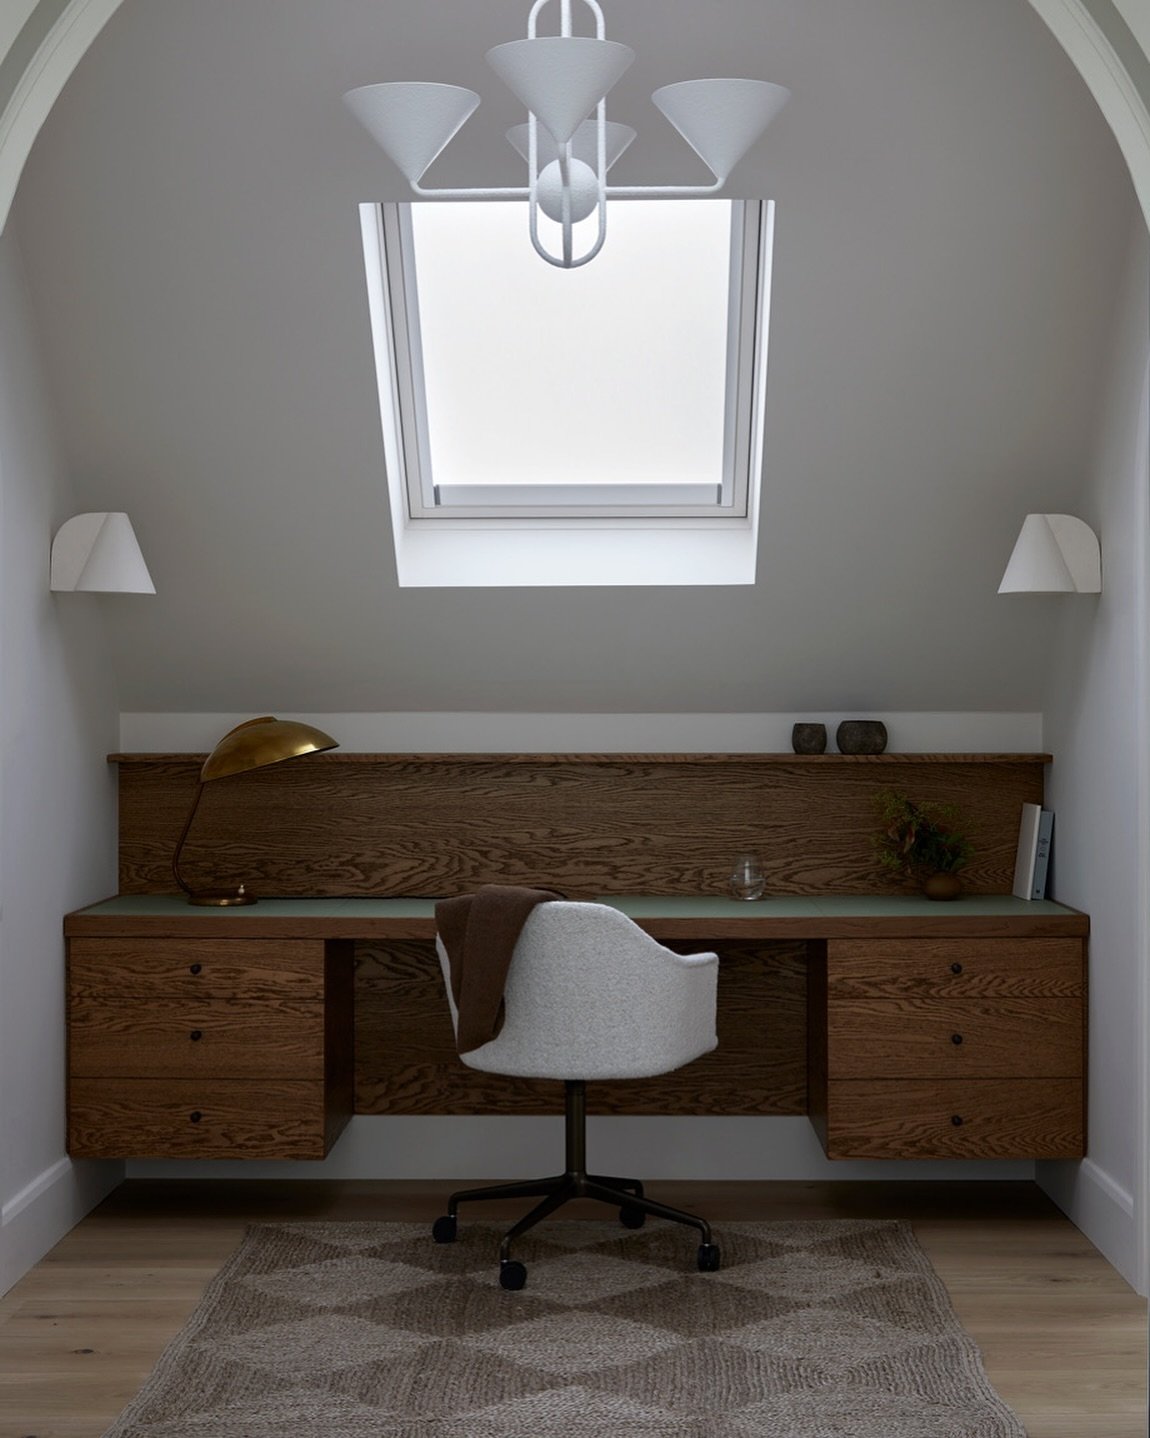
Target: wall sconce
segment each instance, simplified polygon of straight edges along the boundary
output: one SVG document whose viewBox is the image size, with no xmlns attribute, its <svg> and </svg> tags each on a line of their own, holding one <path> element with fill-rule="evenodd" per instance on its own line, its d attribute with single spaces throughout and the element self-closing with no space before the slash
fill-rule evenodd
<svg viewBox="0 0 1150 1438">
<path fill-rule="evenodd" d="M 1028 514 L 1024 521 L 999 588 L 998 593 L 1101 593 L 1101 561 L 1099 539 L 1089 525 L 1076 517 L 1060 514 Z"/>
<path fill-rule="evenodd" d="M 246 905 L 258 902 L 243 883 L 231 890 L 193 890 L 180 875 L 179 859 L 198 807 L 206 783 L 231 775 L 250 771 L 296 757 L 337 747 L 338 741 L 314 727 L 300 722 L 265 716 L 244 722 L 226 734 L 215 747 L 202 766 L 195 797 L 177 843 L 172 860 L 173 877 L 192 905 L 224 907 Z"/>
<path fill-rule="evenodd" d="M 60 592 L 83 591 L 125 593 L 156 593 L 155 588 L 127 513 L 98 512 L 77 515 L 64 522 L 52 541 L 50 567 L 50 590 Z"/>
</svg>

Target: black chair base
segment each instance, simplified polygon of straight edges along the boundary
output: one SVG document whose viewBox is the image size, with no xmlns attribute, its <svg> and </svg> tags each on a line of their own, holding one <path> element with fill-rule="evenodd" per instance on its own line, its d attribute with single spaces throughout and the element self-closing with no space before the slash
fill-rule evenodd
<svg viewBox="0 0 1150 1438">
<path fill-rule="evenodd" d="M 432 1235 L 438 1243 L 452 1242 L 456 1236 L 459 1204 L 473 1201 L 538 1197 L 542 1200 L 507 1231 L 500 1244 L 500 1283 L 507 1289 L 520 1289 L 526 1281 L 526 1266 L 511 1257 L 512 1243 L 573 1198 L 590 1198 L 618 1207 L 621 1221 L 628 1228 L 640 1228 L 649 1214 L 696 1228 L 701 1236 L 697 1257 L 699 1271 L 716 1271 L 720 1265 L 720 1253 L 707 1222 L 700 1217 L 647 1198 L 641 1181 L 586 1173 L 586 1103 L 585 1082 L 568 1080 L 565 1085 L 565 1127 L 567 1166 L 565 1173 L 544 1178 L 489 1186 L 456 1192 L 449 1197 L 447 1214 L 436 1221 Z"/>
</svg>

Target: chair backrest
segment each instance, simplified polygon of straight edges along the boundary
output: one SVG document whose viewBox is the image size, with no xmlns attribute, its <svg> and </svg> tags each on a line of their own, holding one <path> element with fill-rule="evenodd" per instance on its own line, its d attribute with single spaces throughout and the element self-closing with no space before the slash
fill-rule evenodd
<svg viewBox="0 0 1150 1438">
<path fill-rule="evenodd" d="M 682 956 L 659 944 L 619 911 L 602 904 L 555 901 L 538 906 L 528 917 L 515 948 L 504 989 L 506 1020 L 497 1038 L 462 1056 L 464 1064 L 485 1071 L 543 1078 L 584 1079 L 642 1077 L 673 1070 L 716 1047 L 715 1017 L 718 958 L 713 952 Z M 443 942 L 436 940 L 453 1023 L 457 1022 Z"/>
</svg>

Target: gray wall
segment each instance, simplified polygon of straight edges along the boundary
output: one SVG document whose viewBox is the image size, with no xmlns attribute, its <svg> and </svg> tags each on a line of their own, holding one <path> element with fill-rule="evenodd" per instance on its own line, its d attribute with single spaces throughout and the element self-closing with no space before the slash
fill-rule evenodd
<svg viewBox="0 0 1150 1438">
<path fill-rule="evenodd" d="M 364 198 L 401 195 L 387 162 L 342 110 L 341 91 L 370 79 L 423 76 L 476 84 L 485 100 L 438 178 L 516 180 L 516 160 L 500 133 L 518 114 L 480 58 L 485 46 L 521 32 L 520 3 L 233 0 L 223 3 L 127 0 L 74 74 L 29 160 L 16 211 L 76 479 L 93 506 L 130 510 L 161 592 L 155 604 L 117 617 L 114 640 L 125 710 L 708 710 L 721 711 L 1035 709 L 1054 626 L 1050 610 L 1002 605 L 993 592 L 1024 512 L 1066 507 L 1085 471 L 1114 287 L 1134 199 L 1114 141 L 1071 63 L 1023 0 L 767 0 L 723 6 L 723 25 L 688 0 L 635 0 L 612 11 L 609 33 L 634 43 L 641 56 L 612 99 L 612 113 L 641 129 L 619 180 L 692 175 L 690 155 L 646 100 L 659 81 L 733 69 L 787 82 L 795 95 L 734 187 L 779 202 L 761 578 L 753 588 L 700 591 L 399 591 L 394 577 L 355 207 Z"/>
<path fill-rule="evenodd" d="M 57 448 L 16 244 L 0 238 L 0 1293 L 61 1236 L 115 1180 L 122 1165 L 72 1165 L 64 1153 L 64 957 L 61 923 L 63 913 L 115 890 L 115 800 L 104 756 L 115 745 L 117 712 L 98 597 L 49 594 L 48 559 L 51 534 L 76 506 Z"/>
<path fill-rule="evenodd" d="M 1150 890 L 1150 818 L 1146 796 L 1147 736 L 1150 729 L 1147 615 L 1150 610 L 1150 496 L 1148 492 L 1147 386 L 1150 362 L 1150 245 L 1144 226 L 1137 227 L 1122 274 L 1123 286 L 1092 462 L 1074 509 L 1103 536 L 1103 593 L 1098 597 L 1058 601 L 1061 624 L 1048 678 L 1044 740 L 1055 756 L 1046 797 L 1056 814 L 1054 897 L 1090 913 L 1089 1152 L 1086 1164 L 1045 1166 L 1043 1182 L 1121 1269 L 1145 1287 L 1146 996 Z"/>
</svg>

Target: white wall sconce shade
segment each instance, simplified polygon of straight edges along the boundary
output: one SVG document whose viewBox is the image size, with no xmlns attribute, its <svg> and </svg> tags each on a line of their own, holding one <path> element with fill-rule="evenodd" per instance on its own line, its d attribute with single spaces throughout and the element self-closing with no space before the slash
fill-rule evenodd
<svg viewBox="0 0 1150 1438">
<path fill-rule="evenodd" d="M 419 198 L 450 200 L 526 199 L 529 204 L 531 243 L 541 258 L 558 267 L 573 268 L 588 263 L 601 249 L 606 235 L 606 202 L 609 197 L 666 199 L 714 194 L 789 98 L 787 88 L 758 79 L 713 78 L 675 83 L 654 91 L 653 102 L 711 170 L 715 180 L 701 185 L 607 186 L 607 172 L 635 134 L 626 127 L 607 124 L 604 98 L 635 60 L 634 50 L 605 38 L 604 18 L 598 0 L 578 0 L 591 15 L 594 37 L 574 34 L 571 0 L 559 0 L 559 33 L 537 35 L 537 17 L 553 0 L 534 0 L 528 16 L 527 38 L 491 47 L 485 57 L 495 72 L 528 109 L 528 123 L 508 130 L 507 138 L 528 164 L 526 187 L 423 188 L 419 178 L 479 104 L 479 96 L 459 87 L 418 82 L 381 83 L 351 90 L 343 97 L 351 110 L 399 168 Z M 538 227 L 539 209 L 561 229 L 561 252 L 552 253 Z M 596 236 L 575 254 L 574 226 L 597 215 Z"/>
<path fill-rule="evenodd" d="M 1026 516 L 999 587 L 998 593 L 1101 593 L 1101 561 L 1099 540 L 1093 530 L 1082 520 L 1072 516 L 1059 514 L 1031 514 Z"/>
<path fill-rule="evenodd" d="M 65 522 L 54 537 L 51 550 L 50 590 L 60 592 L 83 591 L 125 593 L 156 593 L 155 588 L 127 514 L 119 512 L 97 512 L 76 515 Z"/>
</svg>

